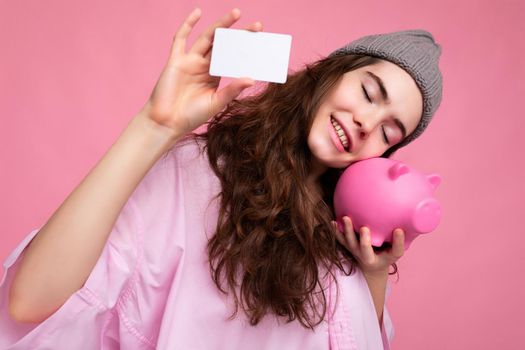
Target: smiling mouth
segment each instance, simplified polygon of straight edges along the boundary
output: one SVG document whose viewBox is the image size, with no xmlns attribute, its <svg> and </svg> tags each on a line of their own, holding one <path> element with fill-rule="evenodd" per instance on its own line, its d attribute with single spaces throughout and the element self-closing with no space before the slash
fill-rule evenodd
<svg viewBox="0 0 525 350">
<path fill-rule="evenodd" d="M 348 152 L 350 151 L 350 142 L 345 132 L 339 123 L 331 116 L 330 115 L 330 119 L 333 126 L 339 139 L 341 142 L 345 150 Z"/>
</svg>

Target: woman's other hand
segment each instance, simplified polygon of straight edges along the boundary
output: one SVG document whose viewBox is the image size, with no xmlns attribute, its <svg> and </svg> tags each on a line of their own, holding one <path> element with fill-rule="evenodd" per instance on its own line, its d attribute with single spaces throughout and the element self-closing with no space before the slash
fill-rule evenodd
<svg viewBox="0 0 525 350">
<path fill-rule="evenodd" d="M 236 8 L 233 9 L 202 32 L 188 52 L 185 52 L 187 39 L 192 29 L 201 16 L 201 10 L 197 8 L 191 12 L 178 29 L 174 37 L 168 61 L 161 74 L 155 86 L 149 99 L 140 112 L 160 125 L 173 129 L 179 135 L 183 135 L 199 127 L 220 111 L 246 88 L 254 84 L 254 80 L 247 78 L 239 78 L 234 80 L 228 85 L 217 92 L 221 77 L 210 76 L 209 71 L 211 55 L 215 29 L 219 27 L 231 27 L 240 17 L 240 10 Z M 252 31 L 262 31 L 262 23 L 254 22 L 245 29 Z"/>
<path fill-rule="evenodd" d="M 347 216 L 343 216 L 344 229 L 344 233 L 340 232 L 337 223 L 333 220 L 337 240 L 348 249 L 357 260 L 360 267 L 364 274 L 372 275 L 375 274 L 388 274 L 389 266 L 398 260 L 404 253 L 404 243 L 405 235 L 403 229 L 397 228 L 393 233 L 393 244 L 387 249 L 375 251 L 371 244 L 370 231 L 366 226 L 362 226 L 359 231 L 359 240 L 353 228 L 352 220 Z"/>
</svg>

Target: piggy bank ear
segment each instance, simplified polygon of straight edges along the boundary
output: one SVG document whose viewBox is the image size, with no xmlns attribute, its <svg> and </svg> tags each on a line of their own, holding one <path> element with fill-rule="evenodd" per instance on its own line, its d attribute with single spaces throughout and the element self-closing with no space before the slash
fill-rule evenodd
<svg viewBox="0 0 525 350">
<path fill-rule="evenodd" d="M 426 176 L 426 177 L 428 181 L 432 186 L 434 190 L 436 189 L 441 182 L 441 177 L 437 174 L 430 174 Z"/>
<path fill-rule="evenodd" d="M 390 179 L 395 180 L 400 176 L 409 172 L 409 169 L 407 165 L 398 162 L 390 167 L 388 172 Z"/>
</svg>

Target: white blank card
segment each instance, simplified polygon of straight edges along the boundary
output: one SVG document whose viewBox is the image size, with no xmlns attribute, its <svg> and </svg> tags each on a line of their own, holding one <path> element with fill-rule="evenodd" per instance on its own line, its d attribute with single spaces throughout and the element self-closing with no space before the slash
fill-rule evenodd
<svg viewBox="0 0 525 350">
<path fill-rule="evenodd" d="M 234 77 L 232 78 L 247 77 L 255 80 L 282 83 L 286 83 L 290 54 L 292 36 L 287 34 L 280 34 L 264 32 L 254 32 L 247 30 L 224 28 L 216 28 L 213 42 L 209 74 L 213 76 Z"/>
</svg>

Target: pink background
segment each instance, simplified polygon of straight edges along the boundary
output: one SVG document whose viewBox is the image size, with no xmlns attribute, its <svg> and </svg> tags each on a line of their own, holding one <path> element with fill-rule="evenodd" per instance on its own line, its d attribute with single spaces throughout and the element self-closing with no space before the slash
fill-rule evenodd
<svg viewBox="0 0 525 350">
<path fill-rule="evenodd" d="M 191 45 L 203 29 L 234 6 L 242 10 L 241 18 L 232 28 L 242 28 L 249 22 L 262 20 L 265 31 L 293 35 L 290 69 L 295 70 L 362 35 L 411 28 L 422 28 L 431 31 L 444 49 L 440 65 L 444 76 L 444 95 L 441 107 L 424 135 L 394 156 L 427 173 L 438 172 L 444 179 L 436 194 L 443 206 L 443 219 L 437 230 L 418 239 L 399 261 L 400 279 L 394 286 L 388 305 L 396 330 L 393 349 L 524 349 L 525 273 L 523 216 L 525 212 L 525 170 L 522 153 L 525 148 L 523 102 L 525 98 L 525 2 L 521 1 L 338 1 L 308 2 L 296 0 L 238 1 L 56 1 L 0 1 L 0 150 L 1 236 L 0 257 L 3 261 L 20 240 L 33 229 L 42 226 L 116 139 L 129 120 L 146 101 L 165 63 L 174 33 L 183 19 L 197 5 L 204 13 L 189 39 Z"/>
</svg>

